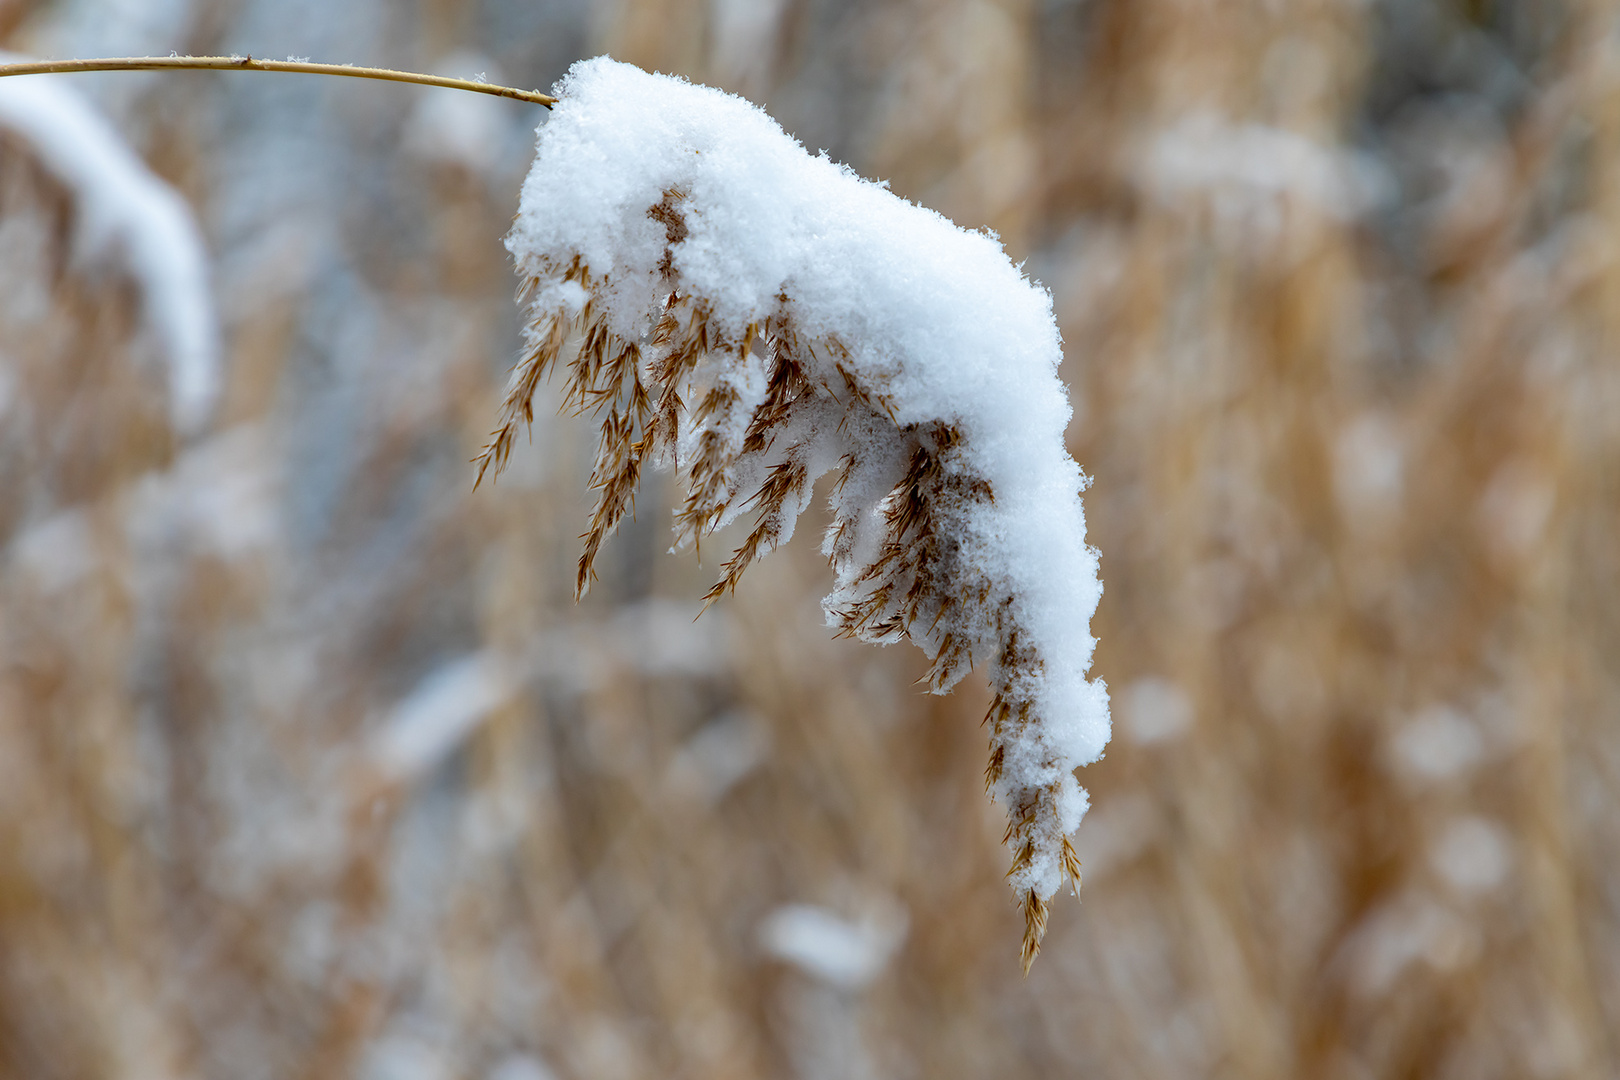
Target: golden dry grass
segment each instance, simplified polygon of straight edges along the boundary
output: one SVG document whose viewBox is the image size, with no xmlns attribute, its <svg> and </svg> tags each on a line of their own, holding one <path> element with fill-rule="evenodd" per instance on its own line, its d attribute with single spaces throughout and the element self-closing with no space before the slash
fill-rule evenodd
<svg viewBox="0 0 1620 1080">
<path fill-rule="evenodd" d="M 665 554 L 673 497 L 658 475 L 596 560 L 598 588 L 573 606 L 595 427 L 553 417 L 559 389 L 539 388 L 532 446 L 519 439 L 500 484 L 469 490 L 518 325 L 499 239 L 515 203 L 517 169 L 402 155 L 411 104 L 393 91 L 256 91 L 148 81 L 120 108 L 133 138 L 210 222 L 231 351 L 217 434 L 186 447 L 168 431 L 160 362 L 128 279 L 72 262 L 72 198 L 13 140 L 0 146 L 0 350 L 7 374 L 0 434 L 0 1075 L 24 1077 L 520 1077 L 523 1060 L 568 1078 L 906 1076 L 1603 1077 L 1620 1068 L 1620 680 L 1616 680 L 1620 430 L 1617 68 L 1609 5 L 1180 1 L 785 3 L 761 30 L 728 5 L 626 0 L 609 19 L 439 0 L 388 20 L 390 56 L 312 16 L 311 29 L 403 67 L 475 43 L 502 58 L 507 83 L 542 83 L 595 50 L 750 91 L 796 132 L 970 226 L 990 225 L 1054 292 L 1079 413 L 1072 434 L 1107 589 L 1095 628 L 1119 723 L 1109 756 L 1085 772 L 1094 807 L 1077 836 L 1086 903 L 1067 901 L 1027 982 L 1007 947 L 1024 929 L 1000 885 L 999 815 L 982 799 L 984 685 L 937 700 L 915 691 L 921 656 L 830 640 L 816 609 L 827 574 L 812 544 L 777 551 L 693 625 L 714 568 Z M 771 954 L 759 928 L 789 903 L 821 905 L 896 949 L 868 983 L 831 983 Z M 400 756 L 386 734 L 426 679 L 450 670 L 484 705 L 464 739 L 439 755 Z M 197 4 L 182 49 L 229 51 L 269 6 Z M 1329 177 L 1350 148 L 1385 171 L 1360 213 Z M 11 48 L 65 14 L 0 2 Z M 295 150 L 253 158 L 243 144 L 275 138 Z M 1267 170 L 1230 165 L 1229 148 L 1251 148 Z"/>
</svg>

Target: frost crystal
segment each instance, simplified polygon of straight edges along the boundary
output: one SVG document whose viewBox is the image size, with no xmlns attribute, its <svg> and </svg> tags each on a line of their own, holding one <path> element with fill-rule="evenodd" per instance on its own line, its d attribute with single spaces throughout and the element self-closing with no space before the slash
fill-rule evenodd
<svg viewBox="0 0 1620 1080">
<path fill-rule="evenodd" d="M 579 565 L 578 591 L 587 589 L 598 548 L 631 504 L 643 464 L 674 466 L 686 491 L 674 527 L 683 547 L 750 511 L 754 523 L 706 599 L 722 597 L 755 559 L 789 539 L 817 478 L 832 471 L 832 523 L 822 544 L 836 579 L 824 606 L 830 626 L 871 643 L 912 639 L 931 660 L 930 689 L 944 693 L 978 662 L 992 687 L 987 788 L 1009 808 L 1010 882 L 1025 911 L 1025 970 L 1044 935 L 1049 898 L 1080 869 L 1069 840 L 1088 804 L 1072 770 L 1100 757 L 1110 730 L 1105 686 L 1086 679 L 1095 643 L 1088 625 L 1101 593 L 1096 552 L 1086 546 L 1080 493 L 1087 482 L 1063 445 L 1070 409 L 1056 371 L 1062 354 L 1048 295 L 1021 275 L 994 237 L 967 231 L 802 148 L 759 108 L 727 94 L 601 58 L 577 64 L 559 86 L 509 239 L 529 316 L 526 353 L 512 375 L 498 428 L 479 468 L 504 466 L 539 379 L 578 336 L 579 350 L 566 362 L 569 405 L 602 419 L 593 483 L 599 494 Z"/>
</svg>

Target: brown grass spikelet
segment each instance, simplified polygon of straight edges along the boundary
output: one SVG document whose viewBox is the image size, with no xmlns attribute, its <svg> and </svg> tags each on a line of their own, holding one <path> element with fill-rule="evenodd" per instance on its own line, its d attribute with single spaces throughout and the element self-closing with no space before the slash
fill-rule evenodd
<svg viewBox="0 0 1620 1080">
<path fill-rule="evenodd" d="M 1081 863 L 1070 839 L 1065 837 L 1062 844 L 1062 855 L 1065 874 L 1074 883 L 1074 887 L 1077 894 L 1081 885 Z"/>
<path fill-rule="evenodd" d="M 1046 932 L 1049 913 L 1049 903 L 1033 890 L 1024 893 L 1022 902 L 1025 924 L 1020 950 L 1020 958 L 1022 973 L 1027 976 L 1039 951 Z"/>
<path fill-rule="evenodd" d="M 992 791 L 1001 778 L 1005 755 L 1005 747 L 997 745 L 992 747 L 985 770 L 985 786 L 987 794 Z"/>
</svg>

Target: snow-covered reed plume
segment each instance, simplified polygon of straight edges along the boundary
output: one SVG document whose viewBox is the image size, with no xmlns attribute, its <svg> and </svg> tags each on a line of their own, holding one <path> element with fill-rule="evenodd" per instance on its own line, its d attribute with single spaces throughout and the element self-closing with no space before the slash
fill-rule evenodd
<svg viewBox="0 0 1620 1080">
<path fill-rule="evenodd" d="M 44 166 L 76 195 L 79 227 L 75 242 L 77 256 L 84 259 L 112 259 L 123 263 L 142 290 L 144 317 L 159 336 L 169 363 L 170 411 L 177 432 L 193 435 L 208 423 L 220 387 L 218 331 L 208 277 L 207 255 L 197 223 L 183 198 L 147 168 L 113 129 L 81 97 L 58 80 L 32 77 L 0 80 L 0 128 L 28 142 Z M 0 63 L 23 59 L 0 51 Z"/>
<path fill-rule="evenodd" d="M 673 465 L 685 486 L 674 524 L 678 544 L 691 544 L 750 510 L 754 523 L 706 599 L 731 591 L 752 561 L 789 539 L 820 475 L 836 472 L 830 498 L 834 519 L 822 543 L 836 579 L 824 606 L 830 625 L 868 642 L 915 641 L 931 660 L 930 689 L 944 693 L 977 662 L 990 680 L 988 787 L 1009 809 L 1010 882 L 1026 914 L 1022 956 L 1026 971 L 1045 931 L 1049 898 L 1080 869 L 1069 840 L 1088 804 L 1072 770 L 1099 757 L 1110 733 L 1106 688 L 1085 678 L 1095 644 L 1088 625 L 1101 593 L 1096 553 L 1086 546 L 1080 493 L 1087 482 L 1063 445 L 1070 409 L 1056 371 L 1062 354 L 1048 295 L 1015 269 L 994 237 L 967 231 L 800 147 L 763 112 L 739 98 L 601 58 L 576 65 L 560 86 L 560 101 L 544 127 L 508 245 L 516 257 L 529 314 L 528 349 L 512 375 L 499 428 L 480 460 L 480 472 L 505 465 L 539 379 L 581 334 L 567 371 L 569 403 L 602 419 L 593 483 L 599 494 L 578 567 L 578 592 L 588 588 L 598 547 L 630 507 L 644 465 Z"/>
</svg>

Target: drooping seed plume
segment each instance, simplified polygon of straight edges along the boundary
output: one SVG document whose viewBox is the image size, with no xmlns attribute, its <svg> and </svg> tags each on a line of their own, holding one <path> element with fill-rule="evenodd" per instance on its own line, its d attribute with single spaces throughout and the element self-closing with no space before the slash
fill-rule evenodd
<svg viewBox="0 0 1620 1080">
<path fill-rule="evenodd" d="M 1026 917 L 1021 959 L 1027 972 L 1046 929 L 1049 900 L 1067 877 L 1079 885 L 1079 863 L 1069 840 L 1088 804 L 1072 770 L 1099 758 L 1110 732 L 1106 687 L 1086 678 L 1095 643 L 1088 625 L 1101 593 L 1096 552 L 1087 547 L 1080 493 L 1087 481 L 1063 445 L 1070 409 L 1057 373 L 1062 351 L 1048 295 L 1014 268 L 995 237 L 964 230 L 796 144 L 760 109 L 724 93 L 600 58 L 577 64 L 558 87 L 559 102 L 543 126 L 508 245 L 517 261 L 528 345 L 509 382 L 498 429 L 478 460 L 479 478 L 506 465 L 541 377 L 564 367 L 567 405 L 601 423 L 592 484 L 597 497 L 578 566 L 577 592 L 586 592 L 599 548 L 630 508 L 644 467 L 674 468 L 685 493 L 674 513 L 677 546 L 689 545 L 747 513 L 752 524 L 705 599 L 712 602 L 734 588 L 753 561 L 790 539 L 817 479 L 830 472 L 833 521 L 822 542 L 835 582 L 823 604 L 830 626 L 866 642 L 914 641 L 930 659 L 929 688 L 943 694 L 978 664 L 992 687 L 986 788 L 1008 808 L 1009 881 Z"/>
</svg>

